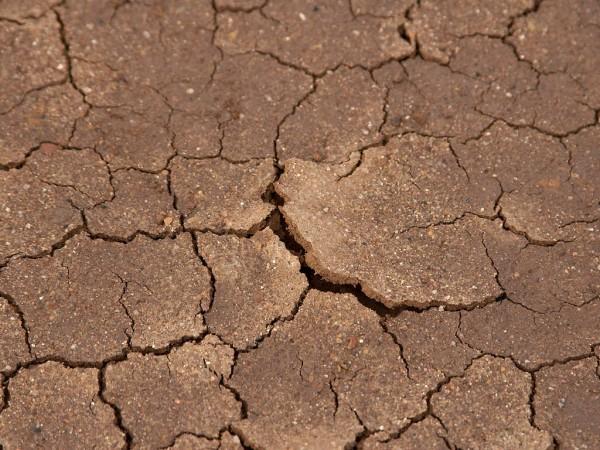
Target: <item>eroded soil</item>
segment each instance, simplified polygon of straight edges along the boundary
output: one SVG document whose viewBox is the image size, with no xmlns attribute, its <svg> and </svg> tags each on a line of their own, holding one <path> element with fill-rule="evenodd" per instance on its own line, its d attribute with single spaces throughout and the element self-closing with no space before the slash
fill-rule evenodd
<svg viewBox="0 0 600 450">
<path fill-rule="evenodd" d="M 600 440 L 600 2 L 594 0 L 4 0 L 0 2 L 0 377 L 0 448 L 112 449 L 116 448 L 241 449 L 599 449 Z"/>
</svg>

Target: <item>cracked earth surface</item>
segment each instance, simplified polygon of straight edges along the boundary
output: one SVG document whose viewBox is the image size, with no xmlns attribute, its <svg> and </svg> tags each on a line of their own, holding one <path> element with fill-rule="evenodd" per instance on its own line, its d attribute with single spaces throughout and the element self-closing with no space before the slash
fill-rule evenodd
<svg viewBox="0 0 600 450">
<path fill-rule="evenodd" d="M 376 449 L 600 449 L 600 1 L 591 0 L 0 0 L 0 448 L 7 449 Z"/>
</svg>

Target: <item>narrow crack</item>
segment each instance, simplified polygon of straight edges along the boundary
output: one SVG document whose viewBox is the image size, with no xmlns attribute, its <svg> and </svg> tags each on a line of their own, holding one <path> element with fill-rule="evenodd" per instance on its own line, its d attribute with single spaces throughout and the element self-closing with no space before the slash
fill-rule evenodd
<svg viewBox="0 0 600 450">
<path fill-rule="evenodd" d="M 249 442 L 249 441 L 242 431 L 233 424 L 230 424 L 227 430 L 228 432 L 239 439 L 241 447 L 245 450 L 258 450 L 258 448 L 254 448 Z M 219 449 L 221 448 L 220 446 Z M 225 450 L 227 449 L 222 449 Z"/>
<path fill-rule="evenodd" d="M 31 358 L 35 358 L 32 348 L 30 337 L 30 331 L 26 321 L 25 316 L 23 311 L 17 302 L 12 296 L 7 293 L 0 291 L 0 298 L 4 299 L 11 307 L 17 315 L 19 319 L 20 326 L 23 331 L 25 344 L 27 345 L 28 351 Z"/>
<path fill-rule="evenodd" d="M 220 441 L 220 435 L 224 432 L 223 428 L 219 433 L 219 438 L 215 438 L 210 436 L 195 432 L 187 431 L 182 431 L 177 433 L 173 438 L 169 444 L 165 446 L 159 447 L 160 450 L 164 450 L 172 448 L 177 444 L 177 440 L 185 436 L 192 436 L 210 441 Z"/>
<path fill-rule="evenodd" d="M 58 5 L 51 9 L 54 13 L 59 26 L 59 35 L 64 51 L 63 53 L 66 61 L 67 69 L 67 80 L 71 85 L 82 97 L 83 102 L 87 105 L 88 108 L 93 107 L 88 101 L 84 90 L 77 85 L 73 73 L 73 61 L 70 52 L 70 45 L 67 38 L 65 24 L 61 15 L 58 11 Z"/>
<path fill-rule="evenodd" d="M 209 274 L 210 280 L 210 299 L 209 304 L 206 308 L 202 308 L 201 304 L 199 309 L 203 313 L 207 313 L 211 308 L 214 303 L 215 298 L 216 294 L 216 279 L 213 271 L 211 267 L 201 253 L 199 249 L 197 237 L 194 232 L 190 232 L 191 239 L 193 244 L 193 250 L 196 256 L 204 267 L 206 268 Z"/>
<path fill-rule="evenodd" d="M 114 403 L 109 401 L 105 396 L 106 388 L 106 369 L 110 363 L 104 363 L 98 372 L 98 381 L 99 387 L 98 396 L 102 402 L 111 408 L 115 417 L 114 424 L 123 434 L 125 438 L 125 442 L 124 449 L 131 449 L 133 441 L 133 434 L 125 425 L 121 409 Z"/>
<path fill-rule="evenodd" d="M 500 280 L 500 273 L 498 268 L 496 265 L 494 260 L 490 254 L 489 250 L 485 242 L 485 237 L 482 233 L 481 239 L 481 243 L 484 248 L 486 256 L 489 261 L 491 266 L 495 273 L 495 281 L 502 293 L 502 294 L 506 295 L 506 290 L 502 284 Z"/>
<path fill-rule="evenodd" d="M 473 357 L 460 374 L 446 376 L 445 378 L 436 383 L 434 387 L 425 393 L 424 399 L 427 408 L 421 413 L 408 419 L 408 423 L 395 432 L 390 434 L 383 442 L 390 442 L 393 440 L 397 439 L 401 436 L 412 426 L 425 420 L 426 418 L 431 417 L 439 421 L 444 429 L 446 428 L 442 421 L 435 415 L 431 404 L 431 400 L 434 394 L 440 393 L 443 388 L 453 380 L 463 378 L 475 361 L 487 355 L 485 354 L 480 354 Z"/>
<path fill-rule="evenodd" d="M 255 338 L 253 342 L 249 344 L 243 349 L 237 349 L 238 354 L 248 353 L 259 348 L 264 341 L 272 335 L 272 333 L 279 324 L 293 321 L 304 303 L 306 297 L 312 288 L 308 285 L 300 295 L 289 314 L 282 316 L 278 316 L 271 320 L 266 326 L 266 331 Z M 227 340 L 219 336 L 221 340 L 231 345 Z M 210 330 L 211 334 L 214 334 L 218 336 L 213 330 Z"/>
<path fill-rule="evenodd" d="M 337 392 L 334 387 L 335 378 L 332 380 L 328 380 L 328 385 L 330 390 L 333 395 L 334 399 L 334 409 L 333 416 L 334 422 L 337 415 L 339 408 L 340 404 L 339 403 L 339 397 Z"/>
<path fill-rule="evenodd" d="M 120 294 L 118 301 L 129 320 L 130 324 L 130 332 L 126 329 L 124 332 L 127 337 L 127 343 L 129 348 L 132 348 L 132 340 L 135 333 L 135 321 L 129 310 L 123 300 L 126 294 L 127 294 L 129 282 L 125 280 L 118 274 L 113 272 L 114 275 L 119 279 L 123 286 L 122 291 Z"/>
<path fill-rule="evenodd" d="M 49 141 L 42 141 L 38 144 L 31 148 L 26 152 L 21 160 L 13 162 L 9 162 L 8 164 L 0 164 L 0 171 L 8 171 L 12 170 L 21 169 L 26 165 L 30 157 L 44 145 L 49 144 L 65 148 L 60 144 L 55 142 Z"/>
<path fill-rule="evenodd" d="M 363 429 L 357 433 L 354 437 L 354 441 L 350 443 L 345 446 L 347 450 L 357 450 L 362 447 L 360 444 L 368 437 L 372 434 L 368 429 L 361 418 L 358 413 L 355 409 L 351 408 L 351 410 L 359 424 Z"/>
<path fill-rule="evenodd" d="M 380 318 L 379 323 L 384 333 L 390 336 L 394 343 L 399 349 L 399 355 L 401 359 L 405 369 L 408 380 L 414 381 L 411 375 L 410 371 L 410 367 L 405 357 L 404 348 L 402 344 L 396 335 L 388 329 L 387 324 L 384 318 Z"/>
</svg>

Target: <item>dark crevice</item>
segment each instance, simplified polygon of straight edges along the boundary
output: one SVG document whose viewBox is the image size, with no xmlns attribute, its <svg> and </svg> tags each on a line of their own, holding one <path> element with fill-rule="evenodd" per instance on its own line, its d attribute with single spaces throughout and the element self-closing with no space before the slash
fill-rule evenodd
<svg viewBox="0 0 600 450">
<path fill-rule="evenodd" d="M 0 413 L 9 407 L 11 395 L 10 394 L 9 383 L 10 379 L 9 378 L 0 376 L 0 380 L 2 383 L 2 402 L 0 405 Z"/>
<path fill-rule="evenodd" d="M 116 197 L 116 190 L 114 182 L 114 176 L 109 164 L 102 153 L 95 148 L 90 148 L 100 159 L 104 164 L 105 168 L 107 172 L 108 182 L 111 187 L 111 198 L 105 201 L 99 203 L 94 206 L 100 206 L 104 204 L 112 202 Z"/>
<path fill-rule="evenodd" d="M 364 160 L 364 150 L 366 149 L 359 149 L 358 152 L 359 156 L 356 163 L 345 173 L 339 176 L 338 175 L 337 181 L 339 181 L 345 178 L 352 176 L 355 172 L 362 164 Z M 386 145 L 383 142 L 382 145 Z"/>
<path fill-rule="evenodd" d="M 184 225 L 186 231 L 195 233 L 206 234 L 212 234 L 218 236 L 236 236 L 240 238 L 250 238 L 260 231 L 266 229 L 270 215 L 260 222 L 253 225 L 249 228 L 245 229 L 227 228 L 217 228 L 207 227 L 203 228 L 187 227 Z"/>
<path fill-rule="evenodd" d="M 86 234 L 93 240 L 102 240 L 107 242 L 130 243 L 135 240 L 140 235 L 155 241 L 169 239 L 174 239 L 183 232 L 182 230 L 174 231 L 165 231 L 156 235 L 143 230 L 137 230 L 133 233 L 124 237 L 122 236 L 111 235 L 103 233 L 93 233 L 88 229 L 86 223 Z"/>
<path fill-rule="evenodd" d="M 0 16 L 0 22 L 5 22 L 19 26 L 21 26 L 25 25 L 25 22 L 12 18 L 4 16 Z"/>
<path fill-rule="evenodd" d="M 594 127 L 596 124 L 596 119 L 592 122 L 580 125 L 573 129 L 562 133 L 556 132 L 541 128 L 535 124 L 536 118 L 534 118 L 529 124 L 522 124 L 509 121 L 505 119 L 499 118 L 485 112 L 476 107 L 475 109 L 479 114 L 495 121 L 503 122 L 508 126 L 514 129 L 518 129 L 533 130 L 543 135 L 559 139 L 573 136 L 586 129 Z"/>
<path fill-rule="evenodd" d="M 232 435 L 237 436 L 243 449 L 246 450 L 259 450 L 259 448 L 262 450 L 262 447 L 254 447 L 250 442 L 248 438 L 239 427 L 235 424 L 231 424 L 228 428 L 228 430 Z"/>
<path fill-rule="evenodd" d="M 528 419 L 531 426 L 537 429 L 540 429 L 535 425 L 536 412 L 534 404 L 536 392 L 536 376 L 535 372 L 530 374 L 531 380 L 531 385 L 530 392 L 528 400 L 529 412 Z"/>
<path fill-rule="evenodd" d="M 0 164 L 0 171 L 7 171 L 15 169 L 20 169 L 24 167 L 28 161 L 32 154 L 39 150 L 43 145 L 48 144 L 54 145 L 60 147 L 67 148 L 55 142 L 47 141 L 41 141 L 39 144 L 31 148 L 24 154 L 22 159 L 18 161 L 12 162 L 5 164 Z"/>
<path fill-rule="evenodd" d="M 292 62 L 286 61 L 279 56 L 273 53 L 259 49 L 255 49 L 249 52 L 243 53 L 240 54 L 251 54 L 253 53 L 269 57 L 275 61 L 279 64 L 283 66 L 303 73 L 311 77 L 314 83 L 315 78 L 320 78 L 324 76 L 328 71 L 327 69 L 319 73 L 312 73 L 309 69 L 302 66 L 296 64 Z M 337 66 L 329 70 L 334 70 L 338 68 Z"/>
<path fill-rule="evenodd" d="M 354 436 L 354 441 L 348 444 L 344 448 L 344 450 L 357 450 L 362 448 L 360 444 L 367 438 L 372 434 L 368 429 L 359 415 L 355 409 L 351 409 L 356 419 L 362 428 L 363 429 Z"/>
<path fill-rule="evenodd" d="M 205 156 L 197 156 L 183 155 L 179 154 L 175 155 L 182 159 L 194 161 L 200 161 L 221 160 L 233 165 L 243 165 L 257 161 L 264 161 L 272 159 L 271 157 L 253 157 L 242 159 L 232 159 L 228 157 L 222 155 L 223 148 L 222 143 L 224 128 L 220 137 L 219 150 L 217 154 Z"/>
</svg>

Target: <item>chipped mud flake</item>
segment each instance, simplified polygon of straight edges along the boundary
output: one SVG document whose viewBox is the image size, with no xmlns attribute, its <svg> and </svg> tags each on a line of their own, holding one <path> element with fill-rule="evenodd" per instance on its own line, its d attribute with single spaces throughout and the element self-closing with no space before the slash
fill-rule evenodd
<svg viewBox="0 0 600 450">
<path fill-rule="evenodd" d="M 12 255 L 23 255 L 34 256 L 51 250 L 54 245 L 59 243 L 67 236 L 82 226 L 82 221 L 80 213 L 69 200 L 64 188 L 44 183 L 29 170 L 25 168 L 21 170 L 0 171 L 0 196 L 2 200 L 0 211 L 0 263 L 4 262 Z"/>
<path fill-rule="evenodd" d="M 172 205 L 172 200 L 167 188 L 167 174 L 163 173 L 157 175 L 133 170 L 120 170 L 113 174 L 112 183 L 115 190 L 114 199 L 98 205 L 93 209 L 85 212 L 89 229 L 92 234 L 127 239 L 140 230 L 154 236 L 174 233 L 180 227 L 178 215 Z"/>
<path fill-rule="evenodd" d="M 394 334 L 403 347 L 403 355 L 407 363 L 411 379 L 427 385 L 431 388 L 449 376 L 454 376 L 462 374 L 473 358 L 477 356 L 478 352 L 462 343 L 457 335 L 460 318 L 458 312 L 428 310 L 420 313 L 405 311 L 397 316 L 386 319 L 387 330 Z"/>
<path fill-rule="evenodd" d="M 120 409 L 125 427 L 131 431 L 134 447 L 147 448 L 155 448 L 169 446 L 178 434 L 187 432 L 201 435 L 211 439 L 218 438 L 220 429 L 240 417 L 241 405 L 227 388 L 220 385 L 220 374 L 214 371 L 208 363 L 204 351 L 205 344 L 188 344 L 174 349 L 168 354 L 159 356 L 151 355 L 130 354 L 125 361 L 110 365 L 106 369 L 106 384 L 105 397 Z"/>
<path fill-rule="evenodd" d="M 189 117 L 175 115 L 176 145 L 184 145 L 182 155 L 201 156 L 208 154 L 212 155 L 215 148 L 222 149 L 221 155 L 229 160 L 238 162 L 256 158 L 268 158 L 273 156 L 273 147 L 279 125 L 301 99 L 309 92 L 312 85 L 312 78 L 299 71 L 281 64 L 271 57 L 259 54 L 246 54 L 225 58 L 218 66 L 208 86 L 200 86 L 197 95 L 185 95 L 169 90 L 172 102 L 191 115 L 195 121 L 189 129 L 182 129 L 190 121 Z M 186 144 L 197 135 L 203 137 L 195 143 L 198 149 Z"/>
<path fill-rule="evenodd" d="M 171 342 L 187 336 L 199 336 L 205 329 L 199 307 L 210 298 L 210 283 L 208 273 L 194 253 L 190 235 L 181 235 L 177 239 L 156 241 L 143 237 L 138 237 L 128 244 L 89 239 L 81 235 L 68 241 L 64 248 L 56 251 L 54 255 L 38 259 L 22 259 L 11 262 L 0 274 L 0 281 L 7 294 L 11 295 L 22 310 L 29 329 L 32 352 L 37 358 L 54 356 L 74 361 L 97 362 L 120 353 L 130 344 L 141 347 L 165 347 Z"/>
<path fill-rule="evenodd" d="M 538 314 L 510 301 L 501 301 L 473 311 L 462 312 L 461 330 L 465 341 L 484 352 L 511 357 L 523 367 L 533 370 L 541 365 L 567 359 L 572 355 L 579 355 L 588 353 L 591 345 L 600 342 L 600 331 L 596 325 L 600 320 L 600 302 L 593 302 L 580 307 L 565 305 L 559 311 L 545 314 Z"/>
<path fill-rule="evenodd" d="M 43 144 L 34 150 L 22 168 L 5 171 L 0 171 L 0 196 L 3 200 L 0 216 L 0 228 L 2 236 L 0 240 L 0 262 L 12 255 L 20 255 L 35 256 L 49 251 L 82 226 L 82 220 L 79 208 L 89 207 L 109 199 L 111 195 L 108 172 L 104 163 L 96 153 L 89 149 L 75 150 L 63 149 L 51 144 Z"/>
<path fill-rule="evenodd" d="M 529 10 L 534 6 L 534 0 L 486 0 L 479 2 L 475 2 L 468 0 L 455 1 L 449 0 L 425 0 L 418 3 L 412 14 L 412 22 L 409 27 L 415 34 L 419 45 L 420 53 L 427 59 L 446 64 L 452 56 L 456 46 L 461 37 L 472 35 L 484 35 L 500 37 L 507 35 L 509 31 L 507 27 L 511 24 L 512 18 Z"/>
<path fill-rule="evenodd" d="M 330 0 L 316 4 L 302 0 L 274 0 L 267 3 L 261 12 L 219 14 L 216 44 L 228 54 L 243 53 L 253 50 L 274 54 L 280 59 L 314 73 L 322 73 L 343 63 L 350 66 L 359 65 L 373 67 L 387 60 L 406 57 L 413 53 L 415 47 L 400 36 L 397 29 L 405 22 L 402 15 L 386 18 L 367 16 L 354 17 L 349 7 L 348 0 Z"/>
<path fill-rule="evenodd" d="M 461 39 L 457 44 L 455 54 L 449 64 L 450 69 L 482 82 L 487 86 L 478 108 L 482 112 L 496 118 L 501 118 L 517 125 L 533 125 L 535 110 L 531 108 L 523 108 L 521 104 L 521 97 L 529 91 L 535 91 L 538 81 L 538 76 L 534 69 L 527 63 L 518 59 L 512 48 L 501 40 L 483 36 L 474 36 Z"/>
<path fill-rule="evenodd" d="M 0 275 L 1 283 L 8 294 L 14 297 L 21 309 L 29 328 L 32 352 L 36 357 L 53 356 L 82 361 L 97 361 L 116 353 L 126 346 L 129 321 L 118 302 L 122 290 L 119 280 L 109 271 L 112 264 L 109 260 L 110 255 L 101 250 L 109 246 L 99 241 L 91 241 L 79 236 L 68 242 L 64 248 L 56 252 L 54 257 L 46 257 L 39 259 L 23 259 L 12 262 Z"/>
<path fill-rule="evenodd" d="M 504 191 L 498 205 L 508 227 L 515 232 L 526 235 L 534 241 L 551 242 L 562 239 L 572 239 L 573 229 L 565 226 L 572 222 L 600 218 L 600 204 L 596 203 L 588 196 L 578 195 L 570 179 L 569 153 L 558 138 L 546 135 L 532 129 L 516 129 L 501 122 L 496 122 L 484 135 L 463 145 L 458 143 L 453 146 L 460 160 L 469 174 L 482 176 L 499 181 Z M 584 171 L 580 183 L 595 187 L 597 179 Z M 584 156 L 593 165 L 596 157 L 591 154 Z"/>
<path fill-rule="evenodd" d="M 389 84 L 388 114 L 383 130 L 385 134 L 407 133 L 411 131 L 423 134 L 444 137 L 454 137 L 462 141 L 476 136 L 494 120 L 479 112 L 477 108 L 480 98 L 487 88 L 486 84 L 461 74 L 453 72 L 447 67 L 419 59 L 412 59 L 403 63 L 404 75 L 402 67 L 392 65 L 387 71 L 400 73 L 395 75 L 396 80 Z"/>
<path fill-rule="evenodd" d="M 219 155 L 220 151 L 220 140 L 222 132 L 220 128 L 218 117 L 212 114 L 201 114 L 189 113 L 177 111 L 171 116 L 171 129 L 174 134 L 173 145 L 179 156 L 194 158 L 200 158 L 215 157 Z"/>
<path fill-rule="evenodd" d="M 9 111 L 21 103 L 28 93 L 63 82 L 67 76 L 67 66 L 59 33 L 59 25 L 53 14 L 49 13 L 40 19 L 24 21 L 22 25 L 8 21 L 0 20 L 0 40 L 3 44 L 0 54 L 0 61 L 2 68 L 0 75 L 0 83 L 3 87 L 3 93 L 0 99 L 0 114 Z M 16 1 L 2 2 L 0 9 L 0 17 L 5 8 L 10 10 L 18 6 Z"/>
<path fill-rule="evenodd" d="M 134 2 L 123 2 L 115 13 L 115 4 L 111 1 L 86 0 L 82 2 L 70 0 L 58 9 L 64 22 L 71 55 L 75 60 L 101 62 L 124 79 L 124 90 L 136 85 L 150 86 L 159 90 L 170 85 L 181 85 L 185 80 L 204 85 L 209 79 L 213 64 L 218 58 L 218 50 L 211 45 L 211 30 L 213 26 L 213 13 L 210 2 L 179 1 L 142 3 Z M 77 81 L 83 86 L 95 87 L 90 79 L 95 74 L 91 72 L 77 77 Z"/>
<path fill-rule="evenodd" d="M 457 46 L 456 55 L 449 64 L 451 68 L 488 84 L 488 88 L 484 94 L 478 109 L 484 113 L 518 126 L 526 125 L 554 135 L 563 135 L 595 122 L 595 110 L 586 104 L 585 90 L 577 80 L 564 73 L 537 73 L 530 63 L 518 59 L 513 48 L 502 41 L 481 36 L 462 39 Z"/>
<path fill-rule="evenodd" d="M 32 154 L 27 162 L 27 168 L 36 175 L 39 180 L 46 184 L 55 186 L 62 189 L 65 198 L 69 199 L 78 208 L 88 208 L 110 199 L 112 194 L 112 189 L 110 185 L 108 171 L 104 162 L 92 149 L 63 149 L 51 144 L 42 144 L 39 149 Z"/>
<path fill-rule="evenodd" d="M 115 424 L 115 417 L 112 408 L 101 401 L 98 395 L 98 370 L 89 368 L 68 368 L 57 362 L 48 362 L 43 364 L 20 370 L 9 382 L 10 402 L 8 406 L 0 415 L 0 433 L 4 448 L 11 449 L 39 447 L 40 448 L 83 448 L 109 449 L 122 448 L 125 444 L 125 437 Z"/>
<path fill-rule="evenodd" d="M 504 234 L 500 240 L 498 234 L 494 238 L 486 236 L 486 244 L 499 272 L 499 280 L 510 298 L 529 308 L 539 312 L 557 312 L 565 305 L 581 306 L 591 302 L 600 295 L 600 224 L 580 224 L 572 228 L 574 238 L 574 242 L 560 242 L 552 246 L 528 245 L 525 239 Z"/>
<path fill-rule="evenodd" d="M 531 375 L 518 370 L 510 360 L 486 355 L 475 360 L 462 377 L 452 379 L 431 397 L 432 412 L 441 420 L 447 430 L 449 441 L 461 448 L 484 449 L 535 449 L 546 450 L 552 447 L 552 439 L 549 433 L 534 428 L 529 422 L 530 412 L 529 398 L 531 387 Z"/>
<path fill-rule="evenodd" d="M 561 448 L 572 449 L 594 448 L 600 440 L 600 377 L 596 371 L 598 366 L 598 360 L 592 357 L 563 364 L 558 364 L 541 369 L 536 375 L 536 395 L 534 399 L 534 405 L 536 413 L 535 420 L 536 425 L 553 433 Z"/>
<path fill-rule="evenodd" d="M 214 301 L 206 317 L 208 328 L 238 348 L 244 349 L 252 345 L 269 331 L 269 326 L 274 320 L 290 316 L 307 285 L 306 279 L 300 272 L 300 264 L 296 257 L 288 252 L 283 244 L 269 228 L 255 234 L 251 239 L 232 236 L 217 236 L 210 233 L 198 235 L 199 249 L 216 278 L 216 291 Z"/>
<path fill-rule="evenodd" d="M 380 433 L 372 435 L 359 445 L 359 450 L 421 450 L 425 448 L 429 450 L 447 450 L 448 448 L 444 440 L 446 433 L 442 426 L 437 420 L 427 416 L 425 419 L 413 424 L 398 437 L 390 440 Z"/>
<path fill-rule="evenodd" d="M 262 195 L 275 177 L 275 170 L 272 160 L 253 160 L 246 163 L 235 164 L 218 158 L 202 160 L 188 160 L 181 158 L 174 158 L 172 166 L 172 185 L 177 201 L 177 209 L 183 213 L 185 227 L 195 230 L 210 230 L 218 232 L 232 230 L 247 232 L 266 218 L 274 206 L 262 201 Z"/>
<path fill-rule="evenodd" d="M 86 108 L 80 94 L 68 84 L 49 87 L 42 90 L 30 93 L 21 104 L 2 116 L 0 122 L 0 167 L 4 166 L 13 167 L 21 165 L 30 151 L 38 146 L 43 142 L 52 142 L 63 145 L 68 145 L 70 134 L 76 120 L 84 115 Z"/>
<path fill-rule="evenodd" d="M 594 124 L 596 120 L 595 110 L 585 104 L 584 91 L 568 74 L 541 74 L 539 80 L 539 84 L 536 89 L 525 93 L 515 102 L 520 111 L 516 113 L 516 120 L 508 115 L 508 120 L 518 124 L 527 123 L 525 119 L 519 120 L 520 115 L 533 117 L 532 121 L 528 124 L 545 133 L 557 135 L 564 135 L 577 131 L 582 127 Z"/>
<path fill-rule="evenodd" d="M 350 175 L 340 179 L 331 167 L 293 160 L 286 163 L 284 174 L 276 185 L 276 190 L 286 200 L 282 210 L 290 230 L 307 252 L 307 262 L 321 275 L 333 282 L 360 284 L 366 294 L 391 307 L 404 304 L 421 307 L 433 304 L 468 306 L 488 301 L 501 294 L 481 241 L 481 233 L 487 221 L 464 214 L 492 214 L 493 197 L 497 191 L 497 186 L 469 181 L 456 162 L 445 140 L 409 135 L 389 142 L 387 146 L 366 150 L 361 165 Z M 472 185 L 479 186 L 473 191 L 469 190 Z"/>
<path fill-rule="evenodd" d="M 408 419 L 425 411 L 425 388 L 409 380 L 397 348 L 391 337 L 384 332 L 375 313 L 363 307 L 353 295 L 327 293 L 311 290 L 293 321 L 282 323 L 256 350 L 239 356 L 231 382 L 247 403 L 248 417 L 236 425 L 251 445 L 268 448 L 340 448 L 352 441 L 361 428 L 357 416 L 369 430 L 383 430 L 388 434 L 405 425 Z M 286 435 L 285 446 L 279 438 L 282 432 Z M 266 391 L 258 386 L 270 386 Z"/>
<path fill-rule="evenodd" d="M 198 337 L 205 329 L 200 307 L 210 300 L 210 276 L 194 252 L 190 234 L 183 234 L 174 239 L 155 240 L 140 236 L 122 248 L 121 264 L 117 263 L 120 277 L 126 284 L 124 293 L 121 300 L 133 322 L 134 329 L 131 340 L 132 346 L 162 348 L 184 337 Z"/>
<path fill-rule="evenodd" d="M 292 157 L 322 161 L 344 161 L 352 151 L 356 151 L 380 139 L 379 127 L 384 118 L 384 101 L 385 91 L 374 82 L 367 71 L 359 68 L 352 69 L 341 67 L 335 71 L 328 73 L 316 82 L 316 91 L 301 103 L 292 115 L 282 124 L 277 144 L 279 160 L 284 161 Z"/>
<path fill-rule="evenodd" d="M 161 97 L 149 90 L 145 89 L 139 92 L 138 104 L 131 106 L 119 106 L 103 108 L 93 108 L 85 117 L 78 121 L 71 142 L 73 146 L 94 148 L 100 153 L 113 169 L 135 168 L 150 171 L 159 171 L 165 168 L 167 162 L 174 152 L 170 145 L 171 135 L 167 127 L 169 111 Z"/>
<path fill-rule="evenodd" d="M 600 30 L 599 26 L 600 8 L 597 2 L 586 0 L 552 0 L 541 2 L 537 11 L 516 19 L 509 40 L 515 47 L 521 58 L 531 62 L 541 72 L 546 73 L 565 72 L 582 87 L 584 95 L 584 103 L 595 109 L 600 108 Z"/>
</svg>

